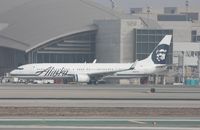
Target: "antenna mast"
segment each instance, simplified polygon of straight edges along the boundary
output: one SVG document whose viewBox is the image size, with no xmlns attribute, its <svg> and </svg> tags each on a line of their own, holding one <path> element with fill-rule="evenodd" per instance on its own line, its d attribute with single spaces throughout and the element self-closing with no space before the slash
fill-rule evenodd
<svg viewBox="0 0 200 130">
<path fill-rule="evenodd" d="M 114 9 L 115 8 L 115 4 L 114 0 L 110 0 L 111 4 L 111 8 Z"/>
<path fill-rule="evenodd" d="M 189 11 L 189 0 L 187 0 L 185 1 L 186 13 L 186 20 L 189 21 L 189 16 L 188 18 L 189 13 L 188 15 Z"/>
</svg>

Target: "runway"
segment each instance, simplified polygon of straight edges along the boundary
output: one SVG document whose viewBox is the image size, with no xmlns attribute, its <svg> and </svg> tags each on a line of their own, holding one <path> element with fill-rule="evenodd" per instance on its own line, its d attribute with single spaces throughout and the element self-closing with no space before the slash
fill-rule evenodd
<svg viewBox="0 0 200 130">
<path fill-rule="evenodd" d="M 19 115 L 24 116 L 34 116 L 38 117 L 44 116 L 63 117 L 71 117 L 69 116 L 78 117 L 114 117 L 155 116 L 162 116 L 162 115 L 175 117 L 176 116 L 191 116 L 193 117 L 200 116 L 200 87 L 184 87 L 180 86 L 176 87 L 168 86 L 148 86 L 104 85 L 91 86 L 83 85 L 35 85 L 31 84 L 27 85 L 21 84 L 7 84 L 5 85 L 0 85 L 0 116 L 10 117 L 11 116 L 18 117 Z M 156 92 L 151 94 L 150 90 L 151 88 L 155 88 Z"/>
<path fill-rule="evenodd" d="M 95 86 L 73 85 L 25 85 L 17 84 L 15 85 L 1 85 L 0 88 L 0 99 L 57 99 L 64 100 L 71 99 L 71 100 L 75 99 L 80 100 L 80 99 L 91 100 L 200 100 L 200 87 L 156 87 L 152 86 L 148 87 L 120 86 L 116 85 L 101 85 Z M 151 94 L 150 90 L 151 88 L 155 88 L 156 92 Z"/>
<path fill-rule="evenodd" d="M 8 84 L 4 85 L 0 85 L 0 130 L 54 130 L 52 129 L 61 130 L 199 130 L 200 126 L 200 87 L 188 87 L 178 86 L 174 87 L 170 86 L 153 86 L 107 85 L 88 86 L 84 85 L 37 85 Z M 155 88 L 156 92 L 152 93 L 150 92 L 151 88 Z M 132 118 L 137 117 L 139 118 Z"/>
<path fill-rule="evenodd" d="M 151 108 L 200 108 L 200 101 L 186 101 L 180 100 L 182 101 L 176 100 L 164 100 L 166 101 L 160 100 L 38 100 L 25 100 L 27 99 L 22 100 L 18 100 L 12 99 L 14 100 L 9 99 L 11 100 L 0 100 L 0 107 L 75 107 L 100 107 L 109 108 L 107 107 L 113 108 L 111 107 L 120 108 L 132 107 Z"/>
<path fill-rule="evenodd" d="M 200 121 L 198 118 L 192 119 L 187 119 L 172 118 L 174 119 L 166 118 L 168 119 L 162 118 L 152 118 L 148 119 L 140 118 L 129 118 L 125 119 L 1 119 L 0 122 L 0 129 L 7 130 L 24 130 L 22 129 L 31 130 L 50 130 L 54 129 L 61 130 L 109 130 L 199 130 L 200 125 Z"/>
</svg>

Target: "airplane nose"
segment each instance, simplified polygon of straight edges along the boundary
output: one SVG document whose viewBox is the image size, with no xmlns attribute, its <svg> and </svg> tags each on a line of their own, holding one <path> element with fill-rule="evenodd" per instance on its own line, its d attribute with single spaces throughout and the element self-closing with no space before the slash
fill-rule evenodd
<svg viewBox="0 0 200 130">
<path fill-rule="evenodd" d="M 17 74 L 16 70 L 12 70 L 10 73 L 10 75 L 14 75 Z"/>
</svg>

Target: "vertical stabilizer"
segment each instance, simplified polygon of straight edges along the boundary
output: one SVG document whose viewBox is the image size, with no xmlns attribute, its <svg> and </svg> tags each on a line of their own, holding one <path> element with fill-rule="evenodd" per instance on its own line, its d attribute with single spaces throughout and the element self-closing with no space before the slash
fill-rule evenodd
<svg viewBox="0 0 200 130">
<path fill-rule="evenodd" d="M 146 60 L 151 60 L 151 64 L 153 61 L 153 64 L 166 64 L 166 59 L 168 54 L 171 41 L 172 37 L 172 35 L 166 35 L 160 42 L 149 56 Z"/>
</svg>

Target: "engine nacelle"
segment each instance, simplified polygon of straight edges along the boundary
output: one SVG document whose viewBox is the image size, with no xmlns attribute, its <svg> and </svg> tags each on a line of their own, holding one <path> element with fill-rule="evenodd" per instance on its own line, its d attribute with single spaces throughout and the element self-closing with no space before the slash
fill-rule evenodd
<svg viewBox="0 0 200 130">
<path fill-rule="evenodd" d="M 84 74 L 76 74 L 75 77 L 75 81 L 81 83 L 88 83 L 90 81 L 90 77 L 88 75 Z"/>
</svg>

